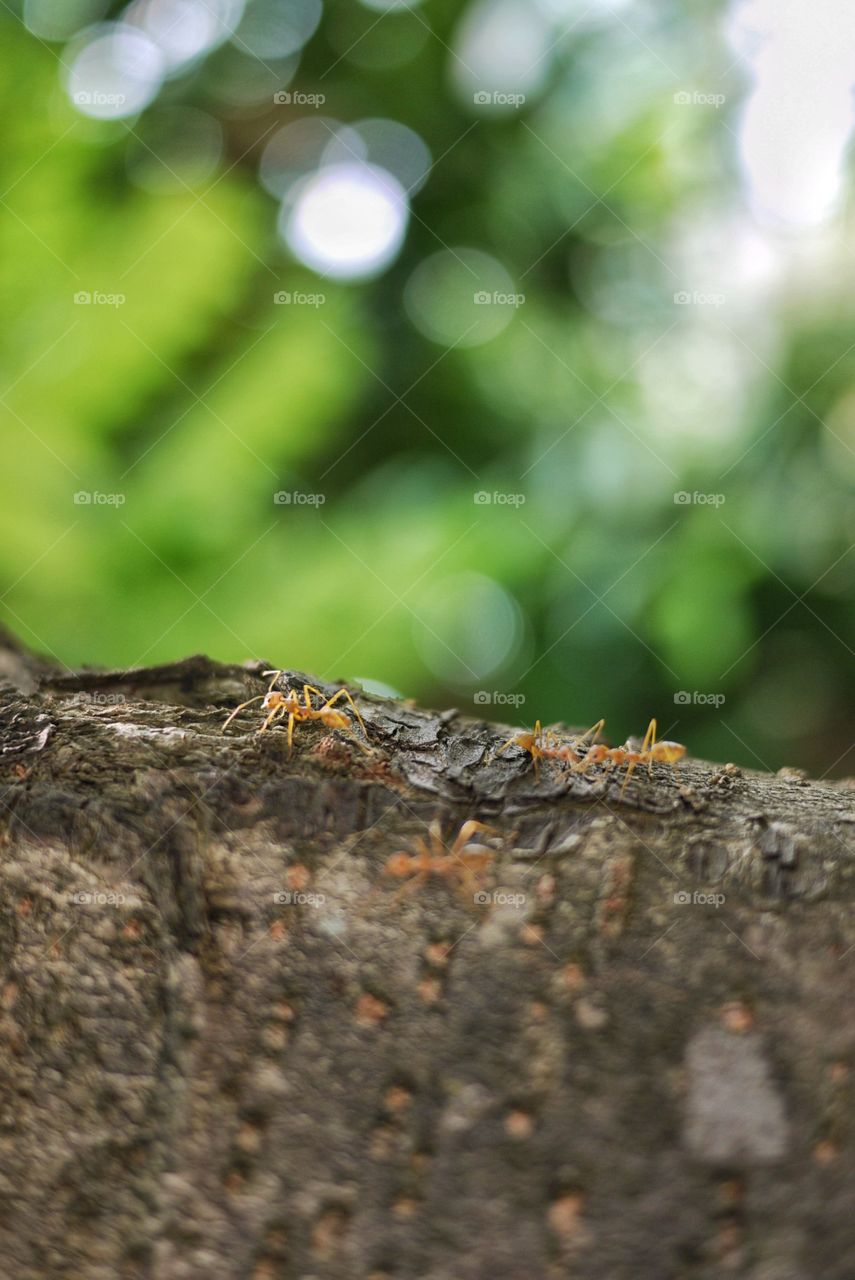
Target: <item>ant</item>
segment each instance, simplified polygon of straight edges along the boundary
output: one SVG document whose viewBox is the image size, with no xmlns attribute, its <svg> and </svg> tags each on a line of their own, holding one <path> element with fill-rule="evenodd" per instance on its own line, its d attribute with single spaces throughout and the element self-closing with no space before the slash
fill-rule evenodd
<svg viewBox="0 0 855 1280">
<path fill-rule="evenodd" d="M 574 772 L 585 772 L 593 765 L 603 764 L 608 768 L 629 765 L 621 791 L 622 796 L 636 766 L 646 763 L 651 776 L 653 762 L 675 764 L 686 754 L 686 747 L 673 741 L 656 741 L 657 722 L 652 718 L 639 751 L 633 750 L 628 743 L 621 747 L 611 748 L 593 741 L 585 747 L 584 756 L 568 743 L 562 743 L 551 731 L 543 731 L 540 720 L 536 722 L 534 730 L 511 736 L 495 754 L 500 754 L 512 744 L 531 754 L 536 774 L 541 759 L 553 759 L 570 766 Z M 577 746 L 595 738 L 605 725 L 602 719 L 575 742 Z"/>
<path fill-rule="evenodd" d="M 263 732 L 278 720 L 288 717 L 288 750 L 292 750 L 294 725 L 298 722 L 319 720 L 328 728 L 352 731 L 350 722 L 344 711 L 334 705 L 342 697 L 346 698 L 366 738 L 365 725 L 349 691 L 343 687 L 319 707 L 312 706 L 311 695 L 315 694 L 323 700 L 325 696 L 321 689 L 304 683 L 302 697 L 296 689 L 290 689 L 286 694 L 274 689 L 275 685 L 284 672 L 277 670 L 262 672 L 263 676 L 273 676 L 270 686 L 265 694 L 254 697 L 236 707 L 227 718 L 223 726 L 223 732 L 239 712 L 256 701 L 262 700 L 262 709 L 269 713 L 257 732 Z"/>
<path fill-rule="evenodd" d="M 671 764 L 673 768 L 685 754 L 687 749 L 684 745 L 666 740 L 656 741 L 657 721 L 651 718 L 639 751 L 633 750 L 628 743 L 621 747 L 608 748 L 601 744 L 592 744 L 582 760 L 571 767 L 578 772 L 586 772 L 591 765 L 604 764 L 607 768 L 628 766 L 621 792 L 623 794 L 636 767 L 641 764 L 647 764 L 649 776 L 652 776 L 652 767 L 654 762 Z"/>
<path fill-rule="evenodd" d="M 496 755 L 502 754 L 509 746 L 515 745 L 531 755 L 536 775 L 539 774 L 540 761 L 544 759 L 552 759 L 575 767 L 584 759 L 575 748 L 568 743 L 562 743 L 556 734 L 549 730 L 543 731 L 540 720 L 536 720 L 534 730 L 513 735 L 497 750 Z M 602 718 L 577 740 L 577 744 L 584 744 L 586 740 L 595 738 L 606 723 Z"/>
<path fill-rule="evenodd" d="M 459 877 L 462 889 L 472 892 L 479 885 L 479 876 L 483 875 L 494 856 L 492 850 L 480 845 L 464 848 L 476 832 L 496 834 L 494 829 L 474 820 L 464 822 L 452 844 L 446 848 L 439 820 L 434 820 L 430 825 L 427 839 L 420 836 L 414 839 L 411 853 L 399 852 L 391 856 L 385 864 L 385 874 L 410 881 L 403 885 L 397 896 L 413 891 L 423 885 L 432 874 L 450 879 L 455 876 Z"/>
</svg>

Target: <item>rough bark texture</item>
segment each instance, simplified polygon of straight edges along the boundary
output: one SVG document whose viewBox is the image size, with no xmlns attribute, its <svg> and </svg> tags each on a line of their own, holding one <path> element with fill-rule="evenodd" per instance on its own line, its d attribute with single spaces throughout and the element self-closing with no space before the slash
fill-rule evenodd
<svg viewBox="0 0 855 1280">
<path fill-rule="evenodd" d="M 257 705 L 221 732 L 226 711 L 263 688 L 259 664 L 226 667 L 200 657 L 143 671 L 63 673 L 0 640 L 0 757 L 2 1129 L 0 1133 L 0 1274 L 20 1280 L 365 1280 L 502 1280 L 749 1277 L 753 1280 L 850 1280 L 855 1274 L 853 1090 L 855 1086 L 853 790 L 788 774 L 771 777 L 691 760 L 679 771 L 638 772 L 622 798 L 621 778 L 544 769 L 539 780 L 520 751 L 493 756 L 506 731 L 459 715 L 361 696 L 371 750 L 319 725 L 298 725 L 291 757 L 281 728 L 259 736 Z M 497 828 L 483 904 L 456 878 L 436 877 L 409 894 L 383 868 L 438 816 L 448 837 L 469 817 Z"/>
</svg>

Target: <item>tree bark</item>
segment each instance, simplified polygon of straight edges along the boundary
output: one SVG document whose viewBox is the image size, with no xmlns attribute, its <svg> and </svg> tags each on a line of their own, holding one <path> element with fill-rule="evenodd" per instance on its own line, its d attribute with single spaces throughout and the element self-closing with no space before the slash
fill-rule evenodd
<svg viewBox="0 0 855 1280">
<path fill-rule="evenodd" d="M 851 783 L 813 783 L 794 770 L 771 776 L 689 759 L 681 769 L 638 770 L 622 795 L 622 774 L 533 766 L 520 750 L 494 754 L 511 729 L 359 694 L 369 742 L 317 724 L 297 724 L 292 755 L 280 726 L 260 736 L 258 702 L 221 732 L 228 710 L 265 689 L 262 662 L 230 667 L 199 657 L 143 670 L 62 672 L 0 636 L 0 754 L 2 1129 L 0 1133 L 0 1274 L 20 1280 L 402 1280 L 749 1278 L 753 1280 L 851 1280 L 855 1273 L 855 1149 L 853 1145 L 855 808 Z M 446 843 L 473 817 L 496 830 L 476 838 L 493 853 L 477 894 L 464 873 L 401 883 L 384 868 L 439 819 Z"/>
</svg>

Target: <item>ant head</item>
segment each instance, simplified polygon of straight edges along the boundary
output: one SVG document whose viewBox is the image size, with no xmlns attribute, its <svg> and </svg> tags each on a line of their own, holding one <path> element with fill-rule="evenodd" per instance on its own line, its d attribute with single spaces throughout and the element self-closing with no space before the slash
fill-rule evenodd
<svg viewBox="0 0 855 1280">
<path fill-rule="evenodd" d="M 603 763 L 607 758 L 608 754 L 608 748 L 602 744 L 595 744 L 588 748 L 584 758 L 588 763 L 597 764 Z"/>
<path fill-rule="evenodd" d="M 270 691 L 263 697 L 262 706 L 263 709 L 275 709 L 281 706 L 285 703 L 286 699 L 285 695 L 278 691 Z"/>
<path fill-rule="evenodd" d="M 391 856 L 386 863 L 385 869 L 387 874 L 398 877 L 405 877 L 410 873 L 411 867 L 411 861 L 410 856 L 405 853 L 401 852 Z"/>
<path fill-rule="evenodd" d="M 537 743 L 537 736 L 534 732 L 529 731 L 518 734 L 513 742 L 525 752 L 532 752 Z"/>
</svg>

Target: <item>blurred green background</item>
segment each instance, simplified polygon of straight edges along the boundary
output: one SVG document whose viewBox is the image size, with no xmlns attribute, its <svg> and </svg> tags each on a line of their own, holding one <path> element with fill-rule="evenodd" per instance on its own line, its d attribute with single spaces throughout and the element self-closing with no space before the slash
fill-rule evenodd
<svg viewBox="0 0 855 1280">
<path fill-rule="evenodd" d="M 94 0 L 27 0 L 2 18 L 2 415 L 0 617 L 26 641 L 70 663 L 142 664 L 203 650 L 225 661 L 259 657 L 335 679 L 361 680 L 507 722 L 606 720 L 613 739 L 643 732 L 650 716 L 695 754 L 773 768 L 796 763 L 833 776 L 852 773 L 855 422 L 853 244 L 846 167 L 855 61 L 842 4 L 794 29 L 758 0 L 728 6 L 519 0 L 370 0 L 139 0 L 123 7 Z"/>
</svg>

